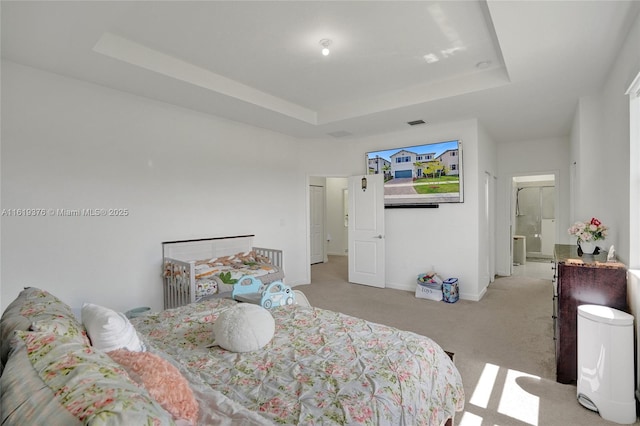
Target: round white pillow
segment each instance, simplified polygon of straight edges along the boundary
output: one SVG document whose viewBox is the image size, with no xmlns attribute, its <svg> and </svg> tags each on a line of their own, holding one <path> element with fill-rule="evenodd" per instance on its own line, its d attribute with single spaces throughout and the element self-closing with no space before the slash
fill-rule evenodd
<svg viewBox="0 0 640 426">
<path fill-rule="evenodd" d="M 270 312 L 264 308 L 255 304 L 245 303 L 241 303 L 229 308 L 221 313 L 216 320 L 213 326 L 213 333 L 216 344 L 224 349 L 234 352 L 248 352 L 258 350 L 270 342 L 274 335 L 275 331 L 275 322 Z"/>
</svg>

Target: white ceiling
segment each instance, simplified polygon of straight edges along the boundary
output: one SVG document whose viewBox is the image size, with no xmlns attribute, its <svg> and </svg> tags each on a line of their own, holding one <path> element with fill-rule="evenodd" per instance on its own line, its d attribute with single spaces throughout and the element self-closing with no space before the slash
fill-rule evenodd
<svg viewBox="0 0 640 426">
<path fill-rule="evenodd" d="M 116 89 L 304 138 L 333 136 L 354 137 L 405 129 L 408 121 L 421 119 L 429 123 L 478 118 L 498 143 L 569 135 L 578 97 L 598 91 L 640 7 L 640 2 L 630 1 L 322 1 L 233 1 L 56 2 L 1 1 L 2 58 Z M 332 39 L 330 56 L 321 56 L 320 39 Z M 425 57 L 438 60 L 429 64 Z"/>
</svg>

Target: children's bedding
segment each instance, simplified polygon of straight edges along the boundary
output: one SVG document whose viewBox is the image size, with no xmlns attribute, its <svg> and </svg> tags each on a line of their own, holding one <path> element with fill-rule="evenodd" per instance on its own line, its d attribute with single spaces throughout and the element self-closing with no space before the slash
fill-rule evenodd
<svg viewBox="0 0 640 426">
<path fill-rule="evenodd" d="M 258 277 L 268 274 L 277 272 L 278 268 L 270 263 L 269 259 L 252 251 L 245 253 L 240 253 L 233 255 L 204 260 L 195 261 L 195 269 L 196 279 L 202 279 L 215 276 L 219 276 L 226 272 L 229 279 L 236 280 L 244 275 L 250 275 Z"/>
<path fill-rule="evenodd" d="M 271 263 L 269 259 L 252 251 L 222 257 L 195 261 L 194 269 L 195 275 L 195 300 L 200 300 L 206 297 L 222 292 L 231 291 L 231 285 L 244 275 L 252 276 L 259 279 L 265 284 L 284 278 L 284 273 L 281 268 Z M 176 277 L 176 284 L 185 286 L 189 286 L 189 278 L 183 274 L 182 269 L 169 262 L 165 264 L 164 277 Z"/>
<path fill-rule="evenodd" d="M 195 266 L 196 276 L 196 301 L 217 293 L 232 291 L 233 286 L 242 276 L 252 276 L 259 279 L 265 284 L 284 278 L 284 274 L 281 269 L 274 265 L 266 263 L 252 264 L 246 264 L 239 263 L 230 265 L 218 265 L 204 264 Z"/>
<path fill-rule="evenodd" d="M 271 310 L 276 326 L 274 338 L 264 348 L 253 352 L 235 353 L 210 345 L 213 341 L 212 327 L 221 311 L 238 302 L 227 299 L 213 299 L 136 318 L 132 321 L 148 347 L 177 364 L 196 388 L 205 393 L 219 393 L 268 422 L 280 424 L 417 425 L 440 425 L 464 407 L 464 392 L 460 375 L 450 358 L 434 341 L 426 337 L 323 309 L 293 305 L 278 307 Z"/>
</svg>

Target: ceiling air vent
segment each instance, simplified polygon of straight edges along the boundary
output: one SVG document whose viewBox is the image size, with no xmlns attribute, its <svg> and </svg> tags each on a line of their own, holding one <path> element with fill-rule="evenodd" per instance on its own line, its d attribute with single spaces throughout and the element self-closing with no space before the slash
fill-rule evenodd
<svg viewBox="0 0 640 426">
<path fill-rule="evenodd" d="M 411 126 L 419 125 L 423 124 L 425 124 L 427 123 L 423 120 L 413 120 L 415 121 L 410 121 L 406 123 L 410 125 Z"/>
<path fill-rule="evenodd" d="M 327 134 L 335 138 L 339 138 L 343 137 L 352 136 L 353 134 L 347 131 L 334 131 Z"/>
</svg>

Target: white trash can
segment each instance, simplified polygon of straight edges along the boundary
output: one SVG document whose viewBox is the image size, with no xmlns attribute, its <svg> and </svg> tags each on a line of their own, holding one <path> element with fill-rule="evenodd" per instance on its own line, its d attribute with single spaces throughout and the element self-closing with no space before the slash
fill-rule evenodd
<svg viewBox="0 0 640 426">
<path fill-rule="evenodd" d="M 603 419 L 622 424 L 631 424 L 636 422 L 636 411 L 634 383 L 634 343 L 633 330 L 634 316 L 609 307 L 596 305 L 579 305 L 577 316 L 577 397 L 579 402 L 587 408 L 598 412 Z"/>
<path fill-rule="evenodd" d="M 526 237 L 521 235 L 513 235 L 513 263 L 517 265 L 522 265 L 526 264 Z"/>
</svg>

